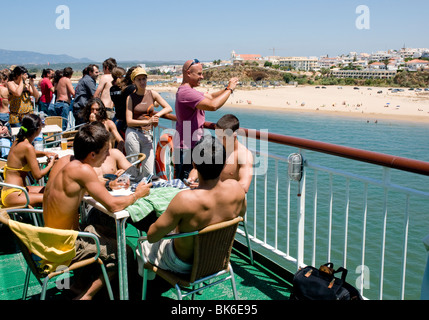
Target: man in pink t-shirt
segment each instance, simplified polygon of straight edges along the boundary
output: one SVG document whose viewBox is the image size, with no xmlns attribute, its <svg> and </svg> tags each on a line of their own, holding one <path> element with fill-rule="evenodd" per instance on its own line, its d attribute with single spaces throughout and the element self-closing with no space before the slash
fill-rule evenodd
<svg viewBox="0 0 429 320">
<path fill-rule="evenodd" d="M 42 73 L 42 78 L 43 78 L 40 83 L 41 95 L 40 99 L 39 100 L 39 111 L 43 111 L 46 115 L 48 112 L 48 107 L 53 97 L 54 87 L 52 83 L 52 79 L 54 75 L 54 70 L 50 69 L 44 69 Z"/>
<path fill-rule="evenodd" d="M 175 169 L 175 177 L 179 179 L 185 179 L 193 168 L 191 150 L 196 143 L 204 134 L 205 111 L 215 111 L 222 107 L 233 92 L 238 82 L 238 78 L 231 78 L 227 87 L 223 90 L 212 93 L 202 93 L 193 88 L 198 86 L 203 78 L 202 65 L 196 58 L 185 62 L 182 69 L 183 77 L 183 81 L 176 94 L 175 112 L 177 117 L 176 128 L 176 133 L 174 139 L 174 147 L 175 153 L 174 157 Z"/>
</svg>

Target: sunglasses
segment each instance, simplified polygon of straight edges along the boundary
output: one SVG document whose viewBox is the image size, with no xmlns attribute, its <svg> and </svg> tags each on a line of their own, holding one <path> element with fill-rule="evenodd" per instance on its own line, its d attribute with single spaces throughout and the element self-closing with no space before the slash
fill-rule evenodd
<svg viewBox="0 0 429 320">
<path fill-rule="evenodd" d="M 201 62 L 197 59 L 193 59 L 192 63 L 190 64 L 186 70 L 187 72 L 189 70 L 192 65 L 200 63 Z"/>
</svg>

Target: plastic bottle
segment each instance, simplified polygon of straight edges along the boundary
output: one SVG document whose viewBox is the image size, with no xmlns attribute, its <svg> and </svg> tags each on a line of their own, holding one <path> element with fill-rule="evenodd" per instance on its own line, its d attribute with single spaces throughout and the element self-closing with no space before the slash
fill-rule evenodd
<svg viewBox="0 0 429 320">
<path fill-rule="evenodd" d="M 41 132 L 34 140 L 33 142 L 35 150 L 42 151 L 43 151 L 44 147 L 43 149 L 43 136 Z"/>
</svg>

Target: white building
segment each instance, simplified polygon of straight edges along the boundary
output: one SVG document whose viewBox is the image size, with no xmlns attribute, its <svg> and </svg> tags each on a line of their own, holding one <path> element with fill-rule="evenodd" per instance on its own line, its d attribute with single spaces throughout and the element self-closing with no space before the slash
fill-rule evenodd
<svg viewBox="0 0 429 320">
<path fill-rule="evenodd" d="M 429 66 L 429 61 L 425 60 L 414 59 L 406 63 L 406 64 L 408 71 L 416 71 L 420 70 L 424 68 L 428 68 Z"/>
<path fill-rule="evenodd" d="M 331 67 L 335 67 L 339 65 L 339 64 L 343 62 L 337 57 L 331 57 L 333 58 L 327 57 L 320 57 L 318 61 L 318 67 L 321 68 L 330 69 Z"/>
<path fill-rule="evenodd" d="M 286 67 L 290 66 L 296 70 L 302 70 L 307 71 L 314 70 L 318 68 L 318 59 L 314 57 L 306 58 L 308 57 L 282 57 L 280 58 L 279 59 L 279 63 L 280 67 Z"/>
<path fill-rule="evenodd" d="M 395 77 L 397 73 L 396 71 L 382 70 L 372 70 L 366 69 L 368 70 L 334 70 L 331 72 L 334 77 L 345 78 L 350 78 L 371 79 L 387 79 Z"/>
</svg>

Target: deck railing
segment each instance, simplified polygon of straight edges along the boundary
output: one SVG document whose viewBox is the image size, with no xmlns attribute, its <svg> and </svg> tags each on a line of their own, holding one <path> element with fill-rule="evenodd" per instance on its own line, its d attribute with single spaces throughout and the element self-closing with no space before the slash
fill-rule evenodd
<svg viewBox="0 0 429 320">
<path fill-rule="evenodd" d="M 336 267 L 343 266 L 349 270 L 347 281 L 358 288 L 363 296 L 369 299 L 419 299 L 421 286 L 427 255 L 421 239 L 428 233 L 429 194 L 428 189 L 429 163 L 373 152 L 267 132 L 240 128 L 240 141 L 254 153 L 254 176 L 247 196 L 248 206 L 246 221 L 253 249 L 294 273 L 300 266 L 309 265 L 317 266 L 332 261 Z M 300 154 L 303 160 L 301 180 L 297 181 L 289 177 L 290 154 Z M 161 133 L 167 128 L 161 125 L 156 131 L 155 146 Z M 175 115 L 166 117 L 171 120 L 170 133 L 174 131 Z M 244 232 L 239 228 L 237 239 L 244 243 Z M 214 124 L 206 122 L 205 128 L 214 130 Z"/>
</svg>

